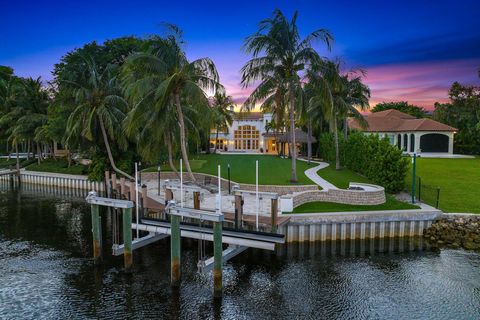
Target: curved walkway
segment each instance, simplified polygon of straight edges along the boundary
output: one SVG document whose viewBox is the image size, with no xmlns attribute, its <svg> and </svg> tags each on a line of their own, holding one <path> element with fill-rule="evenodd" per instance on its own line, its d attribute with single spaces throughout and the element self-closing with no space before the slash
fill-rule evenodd
<svg viewBox="0 0 480 320">
<path fill-rule="evenodd" d="M 322 178 L 317 174 L 318 170 L 325 168 L 329 166 L 329 164 L 325 162 L 313 161 L 314 160 L 310 161 L 310 162 L 319 164 L 319 165 L 309 169 L 308 169 L 304 172 L 307 177 L 322 188 L 324 190 L 334 189 L 338 189 L 336 186 L 326 180 Z M 299 160 L 307 162 L 309 161 L 301 158 L 298 158 L 298 160 Z"/>
</svg>

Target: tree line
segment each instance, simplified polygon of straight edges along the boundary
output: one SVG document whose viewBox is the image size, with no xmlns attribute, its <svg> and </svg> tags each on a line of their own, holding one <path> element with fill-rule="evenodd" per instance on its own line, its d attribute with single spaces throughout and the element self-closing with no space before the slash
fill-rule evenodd
<svg viewBox="0 0 480 320">
<path fill-rule="evenodd" d="M 120 174 L 130 178 L 133 161 L 142 160 L 152 164 L 165 161 L 176 171 L 173 161 L 177 155 L 181 157 L 189 175 L 193 179 L 188 155 L 205 149 L 208 153 L 211 130 L 217 133 L 224 131 L 233 120 L 232 108 L 234 104 L 222 85 L 214 62 L 208 57 L 190 61 L 184 50 L 185 41 L 181 30 L 175 25 L 165 24 L 167 31 L 163 34 L 142 38 L 130 36 L 108 40 L 101 44 L 91 42 L 66 54 L 54 67 L 52 80 L 46 87 L 39 78 L 18 78 L 10 67 L 0 67 L 0 134 L 10 149 L 18 152 L 19 144 L 29 152 L 36 152 L 39 163 L 45 154 L 53 154 L 54 143 L 60 143 L 73 154 L 92 159 L 91 169 L 93 177 L 100 178 L 106 165 Z M 244 87 L 256 86 L 241 108 L 249 112 L 258 104 L 263 111 L 273 113 L 273 120 L 269 125 L 277 135 L 288 130 L 290 134 L 290 156 L 292 160 L 292 183 L 297 181 L 296 167 L 295 128 L 306 128 L 310 140 L 313 133 L 329 128 L 337 134 L 337 126 L 349 116 L 361 117 L 359 111 L 368 108 L 369 88 L 361 82 L 362 70 L 341 73 L 341 62 L 323 59 L 314 47 L 315 41 L 329 50 L 334 40 L 328 29 L 318 29 L 301 39 L 297 24 L 297 12 L 288 20 L 280 10 L 275 10 L 270 18 L 260 21 L 257 31 L 245 39 L 243 50 L 252 57 L 241 70 L 241 82 Z M 312 157 L 312 148 L 309 142 L 308 157 Z"/>
</svg>

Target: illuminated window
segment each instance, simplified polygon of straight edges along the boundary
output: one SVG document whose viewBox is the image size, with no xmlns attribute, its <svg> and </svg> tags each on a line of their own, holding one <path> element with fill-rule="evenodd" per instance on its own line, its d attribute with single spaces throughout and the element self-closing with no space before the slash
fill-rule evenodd
<svg viewBox="0 0 480 320">
<path fill-rule="evenodd" d="M 240 150 L 257 150 L 259 146 L 259 139 L 260 135 L 258 131 L 255 126 L 247 125 L 239 126 L 237 130 L 234 131 L 234 143 L 235 149 Z"/>
</svg>

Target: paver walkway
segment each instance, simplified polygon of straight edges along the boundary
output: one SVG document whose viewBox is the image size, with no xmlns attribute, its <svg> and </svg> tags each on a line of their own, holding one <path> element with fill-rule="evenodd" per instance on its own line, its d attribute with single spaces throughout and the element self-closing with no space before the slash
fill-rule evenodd
<svg viewBox="0 0 480 320">
<path fill-rule="evenodd" d="M 325 162 L 314 161 L 310 161 L 313 163 L 317 163 L 319 165 L 312 168 L 308 169 L 304 172 L 306 176 L 318 185 L 322 187 L 323 190 L 335 189 L 339 189 L 336 186 L 326 180 L 322 178 L 317 174 L 318 170 L 320 170 L 329 166 L 329 164 Z M 307 162 L 307 160 L 300 158 L 299 159 L 299 160 Z"/>
</svg>

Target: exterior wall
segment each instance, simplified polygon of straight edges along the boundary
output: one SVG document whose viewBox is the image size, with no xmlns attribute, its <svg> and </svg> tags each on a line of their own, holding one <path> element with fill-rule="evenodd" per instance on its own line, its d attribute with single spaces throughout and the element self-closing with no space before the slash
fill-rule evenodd
<svg viewBox="0 0 480 320">
<path fill-rule="evenodd" d="M 385 203 L 386 199 L 384 189 L 383 187 L 375 186 L 371 186 L 375 189 L 369 190 L 357 190 L 339 189 L 319 190 L 307 191 L 293 195 L 293 207 L 295 208 L 305 203 L 319 201 L 358 205 L 376 205 Z M 362 184 L 355 184 L 360 186 Z"/>
<path fill-rule="evenodd" d="M 224 133 L 220 132 L 217 138 L 227 140 L 227 151 L 257 152 L 260 152 L 261 147 L 265 153 L 266 147 L 266 138 L 261 134 L 266 133 L 265 127 L 266 127 L 268 121 L 269 123 L 272 119 L 271 114 L 265 113 L 263 117 L 257 120 L 234 120 L 231 125 L 228 129 L 228 133 Z M 248 125 L 253 126 L 259 131 L 259 144 L 258 149 L 254 150 L 247 150 L 235 149 L 234 137 L 234 133 L 239 127 L 244 125 Z M 216 136 L 216 132 L 212 131 L 210 137 L 211 142 L 215 141 Z"/>
<path fill-rule="evenodd" d="M 454 138 L 454 132 L 425 131 L 420 132 L 416 131 L 409 131 L 407 132 L 378 132 L 374 133 L 370 132 L 366 132 L 365 134 L 378 134 L 382 138 L 386 136 L 390 137 L 393 136 L 390 140 L 392 145 L 397 145 L 398 141 L 398 136 L 400 133 L 400 139 L 402 148 L 404 145 L 404 135 L 407 134 L 407 147 L 406 152 L 410 152 L 411 146 L 410 135 L 414 133 L 414 152 L 421 154 L 420 145 L 420 139 L 422 135 L 429 134 L 441 134 L 446 135 L 449 139 L 448 153 L 453 154 Z"/>
</svg>

